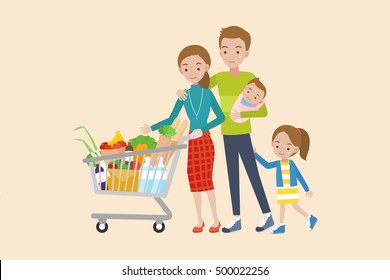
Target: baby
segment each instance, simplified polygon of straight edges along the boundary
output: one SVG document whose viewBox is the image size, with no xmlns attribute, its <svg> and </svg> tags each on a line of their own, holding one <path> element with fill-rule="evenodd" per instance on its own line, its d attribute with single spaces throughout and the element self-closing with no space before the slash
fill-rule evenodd
<svg viewBox="0 0 390 280">
<path fill-rule="evenodd" d="M 260 82 L 259 78 L 255 78 L 250 81 L 244 88 L 242 93 L 238 97 L 235 103 L 232 108 L 230 115 L 233 121 L 239 123 L 245 122 L 249 118 L 241 118 L 240 113 L 244 111 L 257 111 L 260 107 L 264 105 L 264 99 L 266 95 L 266 89 L 264 85 Z"/>
</svg>

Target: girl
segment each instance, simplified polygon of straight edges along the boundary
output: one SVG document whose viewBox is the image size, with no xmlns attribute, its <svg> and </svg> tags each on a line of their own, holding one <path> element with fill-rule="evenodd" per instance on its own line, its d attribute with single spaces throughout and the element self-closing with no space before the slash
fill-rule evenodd
<svg viewBox="0 0 390 280">
<path fill-rule="evenodd" d="M 285 232 L 284 216 L 286 204 L 292 204 L 293 209 L 294 209 L 306 218 L 308 222 L 308 230 L 311 231 L 314 227 L 318 219 L 314 216 L 307 213 L 298 205 L 299 200 L 297 182 L 299 181 L 310 199 L 313 195 L 300 172 L 293 161 L 288 159 L 294 155 L 299 151 L 302 159 L 306 160 L 310 144 L 309 134 L 303 129 L 294 127 L 289 125 L 283 125 L 276 129 L 272 137 L 272 144 L 274 152 L 281 160 L 272 162 L 268 162 L 255 152 L 255 159 L 264 167 L 268 169 L 272 168 L 276 168 L 277 201 L 280 206 L 280 224 L 274 227 L 270 232 L 274 234 L 283 233 Z"/>
<path fill-rule="evenodd" d="M 211 62 L 210 56 L 206 49 L 198 45 L 190 45 L 183 49 L 178 56 L 178 64 L 180 73 L 193 85 L 187 90 L 188 97 L 186 101 L 178 100 L 168 118 L 151 126 L 146 125 L 140 130 L 145 134 L 158 129 L 165 125 L 170 125 L 179 114 L 183 106 L 190 121 L 190 133 L 197 139 L 189 140 L 188 152 L 187 171 L 191 192 L 193 193 L 198 219 L 198 223 L 193 229 L 194 233 L 202 232 L 205 225 L 203 221 L 201 209 L 202 203 L 201 193 L 206 191 L 214 219 L 214 224 L 210 227 L 209 232 L 214 233 L 219 231 L 220 223 L 217 216 L 216 203 L 213 180 L 212 180 L 214 160 L 214 147 L 209 130 L 222 123 L 225 119 L 224 115 L 212 92 L 208 89 L 210 80 L 208 72 Z M 211 108 L 214 112 L 216 118 L 210 122 L 207 122 Z"/>
</svg>

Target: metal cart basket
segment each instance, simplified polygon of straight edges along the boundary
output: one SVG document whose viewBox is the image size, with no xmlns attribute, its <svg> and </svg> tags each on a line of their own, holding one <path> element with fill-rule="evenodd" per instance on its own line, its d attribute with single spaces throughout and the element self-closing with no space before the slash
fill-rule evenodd
<svg viewBox="0 0 390 280">
<path fill-rule="evenodd" d="M 98 220 L 96 227 L 98 232 L 103 233 L 108 230 L 107 219 L 153 220 L 154 220 L 153 228 L 155 232 L 160 233 L 165 230 L 165 225 L 163 221 L 168 220 L 172 218 L 172 213 L 163 200 L 168 194 L 181 152 L 188 146 L 182 143 L 192 138 L 189 134 L 181 138 L 178 145 L 147 150 L 89 158 L 83 159 L 83 162 L 88 164 L 89 173 L 92 185 L 96 194 L 117 195 L 152 197 L 162 209 L 166 213 L 161 215 L 145 214 L 130 214 L 108 213 L 92 213 L 91 217 Z M 171 163 L 166 164 L 172 155 Z"/>
</svg>

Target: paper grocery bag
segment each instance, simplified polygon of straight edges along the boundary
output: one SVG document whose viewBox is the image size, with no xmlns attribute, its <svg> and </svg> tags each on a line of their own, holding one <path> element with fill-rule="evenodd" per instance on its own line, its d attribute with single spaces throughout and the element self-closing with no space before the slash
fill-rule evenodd
<svg viewBox="0 0 390 280">
<path fill-rule="evenodd" d="M 165 166 L 167 166 L 169 162 L 173 155 L 174 155 L 175 151 L 170 151 L 170 153 L 167 153 L 166 161 L 163 162 Z M 175 146 L 178 145 L 178 141 L 173 141 L 172 139 L 171 144 L 171 146 Z"/>
<path fill-rule="evenodd" d="M 168 151 L 170 152 L 157 152 L 153 154 L 152 153 L 151 162 L 152 167 L 156 166 L 156 165 L 158 162 L 158 158 L 161 156 L 163 159 L 163 164 L 166 166 L 170 158 L 174 152 L 172 151 Z M 167 147 L 177 145 L 177 141 L 173 141 L 162 135 L 160 135 L 156 148 Z"/>
<path fill-rule="evenodd" d="M 110 176 L 107 180 L 108 188 L 109 191 L 132 192 L 138 192 L 139 178 L 139 171 L 137 170 L 124 170 L 114 169 L 116 170 L 109 169 L 109 173 L 114 176 Z M 127 182 L 127 188 L 126 185 L 126 177 L 128 177 Z M 134 182 L 134 187 L 133 184 L 133 180 Z M 118 190 L 118 186 L 119 184 L 119 188 Z"/>
</svg>

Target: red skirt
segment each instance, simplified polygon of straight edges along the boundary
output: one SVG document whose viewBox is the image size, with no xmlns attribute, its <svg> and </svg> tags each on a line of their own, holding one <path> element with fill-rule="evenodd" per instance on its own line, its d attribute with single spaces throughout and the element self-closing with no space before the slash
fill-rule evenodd
<svg viewBox="0 0 390 280">
<path fill-rule="evenodd" d="M 212 190 L 214 189 L 213 178 L 212 180 L 213 175 L 214 157 L 215 153 L 214 146 L 213 142 L 210 136 L 210 132 L 206 130 L 200 138 L 189 140 L 188 150 L 187 173 L 191 192 L 199 192 Z"/>
</svg>

